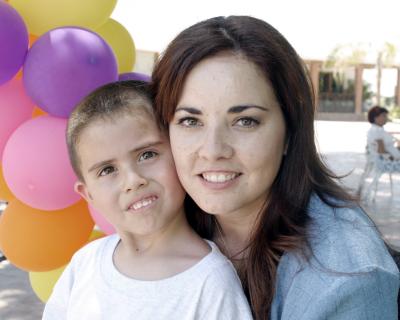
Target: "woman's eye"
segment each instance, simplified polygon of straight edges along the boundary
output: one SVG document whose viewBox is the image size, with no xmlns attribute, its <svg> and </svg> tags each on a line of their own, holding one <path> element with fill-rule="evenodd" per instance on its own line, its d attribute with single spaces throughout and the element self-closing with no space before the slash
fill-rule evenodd
<svg viewBox="0 0 400 320">
<path fill-rule="evenodd" d="M 139 160 L 140 161 L 144 161 L 154 158 L 158 155 L 158 153 L 153 151 L 148 151 L 144 152 L 140 155 Z"/>
<path fill-rule="evenodd" d="M 201 125 L 197 118 L 187 117 L 185 118 L 183 118 L 178 121 L 178 124 L 185 127 L 194 127 L 199 126 Z"/>
<path fill-rule="evenodd" d="M 260 122 L 258 120 L 248 117 L 238 119 L 235 123 L 235 125 L 237 124 L 238 126 L 245 127 L 249 128 L 257 126 Z"/>
<path fill-rule="evenodd" d="M 116 169 L 112 166 L 108 166 L 104 168 L 99 172 L 99 176 L 105 176 L 110 174 L 114 172 L 115 172 Z"/>
</svg>

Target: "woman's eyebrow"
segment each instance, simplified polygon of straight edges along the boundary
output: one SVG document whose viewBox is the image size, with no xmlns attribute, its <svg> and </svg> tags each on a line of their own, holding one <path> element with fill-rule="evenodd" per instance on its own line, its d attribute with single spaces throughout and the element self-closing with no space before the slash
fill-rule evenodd
<svg viewBox="0 0 400 320">
<path fill-rule="evenodd" d="M 261 106 L 255 105 L 239 105 L 237 106 L 233 106 L 228 109 L 228 113 L 240 113 L 248 109 L 252 108 L 256 108 L 266 112 L 269 110 L 266 108 Z"/>
<path fill-rule="evenodd" d="M 188 107 L 182 106 L 181 107 L 177 107 L 175 111 L 175 113 L 180 111 L 184 111 L 189 113 L 197 115 L 201 115 L 203 113 L 200 110 L 192 107 Z"/>
</svg>

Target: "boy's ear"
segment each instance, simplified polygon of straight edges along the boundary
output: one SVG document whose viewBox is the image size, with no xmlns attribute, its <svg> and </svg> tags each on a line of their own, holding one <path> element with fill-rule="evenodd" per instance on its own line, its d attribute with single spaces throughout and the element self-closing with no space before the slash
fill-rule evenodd
<svg viewBox="0 0 400 320">
<path fill-rule="evenodd" d="M 79 194 L 89 203 L 91 203 L 92 199 L 92 198 L 87 188 L 86 184 L 80 181 L 77 181 L 74 186 L 74 190 Z"/>
</svg>

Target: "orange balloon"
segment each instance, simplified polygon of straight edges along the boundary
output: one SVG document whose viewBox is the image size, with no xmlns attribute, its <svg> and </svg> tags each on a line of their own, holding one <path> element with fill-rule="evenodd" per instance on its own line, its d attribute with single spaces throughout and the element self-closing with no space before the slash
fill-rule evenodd
<svg viewBox="0 0 400 320">
<path fill-rule="evenodd" d="M 86 244 L 94 226 L 94 223 L 88 211 L 86 203 L 82 200 L 76 204 L 61 210 L 53 211 L 43 211 L 27 206 L 17 199 L 13 199 L 9 204 L 3 213 L 0 218 L 0 249 L 11 263 L 20 268 L 27 271 L 49 271 L 60 267 L 68 263 L 74 253 L 81 247 Z"/>
<path fill-rule="evenodd" d="M 38 36 L 31 34 L 29 34 L 29 49 L 38 38 Z"/>
<path fill-rule="evenodd" d="M 3 201 L 8 202 L 14 198 L 16 198 L 15 197 L 10 190 L 7 185 L 4 178 L 2 168 L 0 165 L 0 201 Z"/>
<path fill-rule="evenodd" d="M 41 109 L 37 107 L 34 107 L 32 114 L 32 118 L 35 118 L 39 116 L 45 115 L 49 114 L 47 113 Z"/>
<path fill-rule="evenodd" d="M 31 34 L 29 34 L 29 43 L 28 47 L 31 48 L 33 44 L 38 38 L 39 37 Z M 21 67 L 15 76 L 15 78 L 20 79 L 22 79 L 23 75 L 23 68 Z"/>
</svg>

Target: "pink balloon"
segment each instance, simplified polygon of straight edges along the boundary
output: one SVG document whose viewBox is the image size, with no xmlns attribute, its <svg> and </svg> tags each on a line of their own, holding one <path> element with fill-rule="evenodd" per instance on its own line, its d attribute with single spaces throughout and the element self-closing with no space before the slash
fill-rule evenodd
<svg viewBox="0 0 400 320">
<path fill-rule="evenodd" d="M 34 105 L 30 98 L 26 95 L 24 87 L 21 79 L 14 79 L 0 86 L 0 119 L 2 119 L 0 127 L 0 160 L 2 157 L 3 151 L 7 141 L 11 135 L 20 124 L 31 118 Z"/>
<path fill-rule="evenodd" d="M 69 162 L 68 154 L 65 139 L 65 133 L 67 120 L 48 116 L 42 116 L 27 121 L 15 130 L 9 139 L 5 147 L 3 157 L 3 170 L 4 178 L 13 194 L 21 201 L 32 207 L 43 210 L 57 210 L 65 208 L 73 204 L 79 200 L 79 195 L 74 192 L 74 184 L 77 179 Z"/>
<path fill-rule="evenodd" d="M 108 235 L 113 234 L 116 232 L 114 227 L 104 218 L 104 216 L 95 209 L 92 206 L 88 205 L 89 211 L 95 223 L 102 231 Z"/>
</svg>

